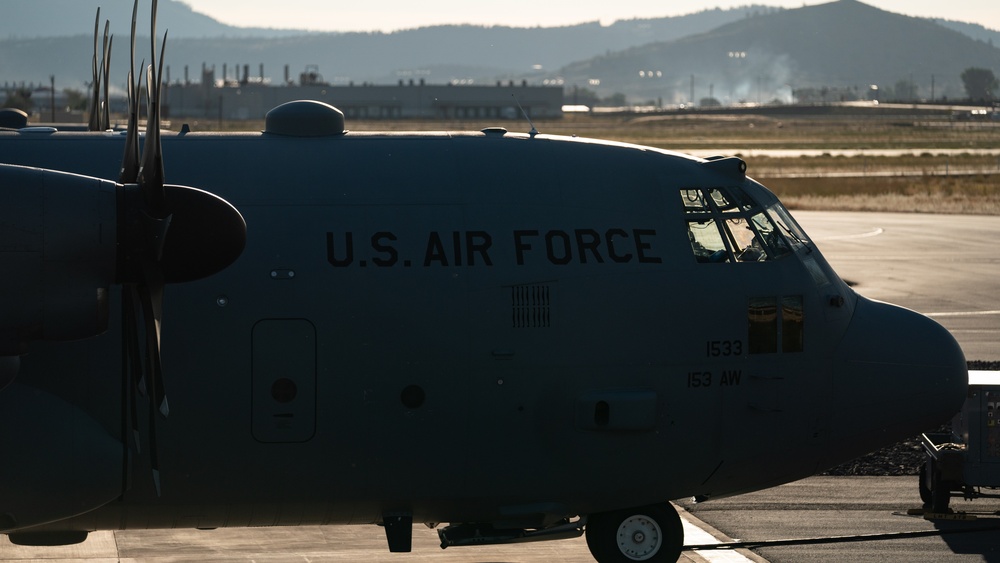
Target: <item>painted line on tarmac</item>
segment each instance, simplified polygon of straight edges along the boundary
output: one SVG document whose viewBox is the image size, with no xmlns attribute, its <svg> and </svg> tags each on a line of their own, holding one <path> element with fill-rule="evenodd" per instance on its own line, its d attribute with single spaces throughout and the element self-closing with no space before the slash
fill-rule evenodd
<svg viewBox="0 0 1000 563">
<path fill-rule="evenodd" d="M 884 233 L 884 229 L 880 228 L 875 228 L 868 232 L 845 235 L 837 235 L 817 238 L 813 239 L 816 242 L 820 242 L 834 240 L 846 240 L 875 237 Z"/>
<path fill-rule="evenodd" d="M 686 545 L 698 545 L 719 544 L 733 540 L 703 521 L 695 517 L 683 508 L 675 506 L 681 516 L 684 535 L 684 541 Z M 750 563 L 754 561 L 746 557 L 737 550 L 726 549 L 710 550 L 684 551 L 685 555 L 694 556 L 710 563 Z"/>
<path fill-rule="evenodd" d="M 948 317 L 973 316 L 1000 315 L 1000 310 L 988 310 L 984 311 L 969 311 L 949 312 L 925 313 L 924 316 L 931 317 Z"/>
</svg>

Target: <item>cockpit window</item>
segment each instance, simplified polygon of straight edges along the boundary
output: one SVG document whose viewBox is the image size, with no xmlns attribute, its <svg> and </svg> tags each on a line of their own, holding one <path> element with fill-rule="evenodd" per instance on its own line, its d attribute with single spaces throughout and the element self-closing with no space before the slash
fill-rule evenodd
<svg viewBox="0 0 1000 563">
<path fill-rule="evenodd" d="M 789 242 L 793 251 L 809 245 L 809 239 L 805 233 L 791 217 L 787 210 L 780 204 L 774 204 L 767 210 L 774 218 L 775 222 L 782 233 Z"/>
<path fill-rule="evenodd" d="M 736 257 L 737 261 L 758 261 L 766 259 L 766 253 L 764 248 L 760 243 L 757 232 L 744 217 L 731 217 L 726 219 L 726 223 L 727 231 L 731 237 L 733 251 Z"/>
<path fill-rule="evenodd" d="M 696 259 L 700 262 L 724 262 L 729 261 L 730 255 L 716 221 L 711 218 L 706 218 L 702 221 L 688 220 L 688 234 L 690 243 Z"/>
<path fill-rule="evenodd" d="M 708 190 L 712 195 L 712 199 L 720 212 L 725 213 L 745 212 L 753 207 L 753 202 L 749 200 L 742 190 L 731 188 L 726 190 L 720 188 Z"/>
<path fill-rule="evenodd" d="M 791 250 L 783 237 L 777 233 L 775 228 L 765 213 L 757 213 L 752 220 L 763 241 L 772 251 L 775 257 L 780 257 L 791 252 Z"/>
<path fill-rule="evenodd" d="M 680 191 L 686 212 L 708 212 L 730 213 L 746 211 L 753 207 L 753 202 L 749 200 L 742 190 L 731 188 L 711 188 L 707 189 L 684 189 Z"/>
<path fill-rule="evenodd" d="M 680 190 L 687 223 L 689 241 L 696 259 L 700 262 L 759 262 L 777 259 L 790 254 L 807 243 L 805 235 L 780 204 L 775 204 L 765 211 L 742 190 L 735 187 L 689 188 Z"/>
<path fill-rule="evenodd" d="M 686 212 L 710 212 L 711 210 L 705 198 L 703 191 L 699 189 L 682 189 L 680 193 Z"/>
</svg>

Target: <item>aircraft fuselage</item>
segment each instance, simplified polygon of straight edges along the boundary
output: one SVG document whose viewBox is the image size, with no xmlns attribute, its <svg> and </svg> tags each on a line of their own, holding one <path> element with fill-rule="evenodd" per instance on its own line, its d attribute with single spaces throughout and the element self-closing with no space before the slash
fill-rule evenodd
<svg viewBox="0 0 1000 563">
<path fill-rule="evenodd" d="M 381 522 L 386 514 L 409 513 L 418 522 L 488 522 L 511 527 L 543 527 L 563 518 L 640 506 L 688 496 L 719 497 L 789 482 L 935 425 L 957 410 L 964 392 L 964 357 L 946 330 L 916 314 L 860 298 L 838 277 L 769 191 L 745 176 L 737 158 L 708 161 L 644 147 L 489 130 L 474 133 L 348 134 L 308 137 L 264 133 L 163 135 L 166 182 L 206 190 L 230 202 L 247 221 L 247 246 L 235 264 L 205 279 L 166 286 L 161 349 L 170 416 L 154 424 L 163 493 L 157 497 L 150 474 L 147 405 L 140 405 L 140 448 L 135 452 L 123 414 L 119 290 L 111 286 L 109 331 L 75 342 L 32 342 L 1 402 L 37 398 L 58 411 L 33 413 L 52 420 L 31 439 L 54 445 L 39 455 L 12 436 L 4 450 L 29 460 L 6 470 L 0 490 L 29 477 L 45 484 L 86 463 L 118 472 L 80 470 L 80 487 L 99 489 L 106 497 L 23 521 L 0 503 L 19 529 L 93 529 L 243 526 Z M 123 141 L 121 134 L 0 132 L 0 161 L 109 179 L 118 177 Z M 44 442 L 50 434 L 73 431 L 100 446 L 89 453 Z M 23 425 L 29 414 L 4 406 L 3 427 Z"/>
</svg>

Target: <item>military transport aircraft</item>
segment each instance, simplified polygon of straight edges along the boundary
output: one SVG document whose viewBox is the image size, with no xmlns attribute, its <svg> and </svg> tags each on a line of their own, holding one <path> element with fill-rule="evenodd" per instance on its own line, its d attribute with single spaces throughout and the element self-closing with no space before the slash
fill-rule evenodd
<svg viewBox="0 0 1000 563">
<path fill-rule="evenodd" d="M 937 425 L 959 409 L 967 389 L 964 355 L 950 333 L 923 315 L 859 296 L 841 280 L 775 196 L 748 176 L 740 158 L 701 159 L 647 147 L 488 128 L 464 133 L 364 133 L 346 131 L 343 113 L 321 102 L 295 101 L 268 112 L 264 131 L 230 134 L 159 131 L 159 69 L 147 73 L 149 116 L 140 152 L 139 92 L 130 73 L 128 131 L 114 131 L 99 117 L 92 133 L 29 127 L 0 131 L 0 311 L 0 530 L 19 544 L 50 545 L 82 541 L 93 530 L 356 524 L 384 525 L 390 551 L 409 551 L 412 523 L 441 526 L 442 547 L 553 539 L 584 535 L 597 561 L 674 561 L 682 548 L 681 522 L 668 500 L 692 496 L 703 501 L 786 483 Z M 95 85 L 111 67 L 95 55 Z"/>
</svg>

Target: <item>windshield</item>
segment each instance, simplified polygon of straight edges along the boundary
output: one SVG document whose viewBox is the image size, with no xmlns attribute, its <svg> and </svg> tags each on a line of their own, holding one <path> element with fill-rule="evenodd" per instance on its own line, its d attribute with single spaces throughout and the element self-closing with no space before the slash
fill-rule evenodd
<svg viewBox="0 0 1000 563">
<path fill-rule="evenodd" d="M 738 187 L 718 187 L 714 188 L 681 188 L 680 193 L 684 208 L 689 240 L 697 262 L 719 263 L 724 262 L 763 262 L 782 258 L 807 245 L 808 241 L 804 233 L 780 203 L 776 203 L 765 210 Z"/>
<path fill-rule="evenodd" d="M 809 239 L 802 229 L 792 218 L 784 206 L 779 203 L 776 203 L 768 208 L 768 212 L 773 216 L 778 227 L 787 240 L 791 243 L 793 252 L 803 247 L 808 247 L 809 243 Z"/>
</svg>

